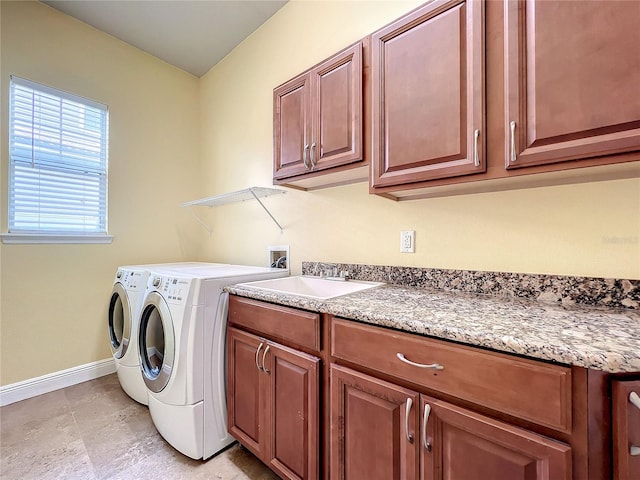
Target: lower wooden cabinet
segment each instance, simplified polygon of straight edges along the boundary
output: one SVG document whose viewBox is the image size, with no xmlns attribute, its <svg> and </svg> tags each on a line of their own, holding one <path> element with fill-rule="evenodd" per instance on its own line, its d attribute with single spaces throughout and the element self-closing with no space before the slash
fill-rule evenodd
<svg viewBox="0 0 640 480">
<path fill-rule="evenodd" d="M 262 373 L 257 366 L 258 362 L 257 349 L 263 342 L 256 336 L 247 334 L 236 329 L 228 328 L 228 387 L 227 394 L 228 416 L 228 427 L 231 434 L 253 452 L 260 456 L 266 448 L 266 431 L 264 427 L 266 420 L 266 413 L 262 407 L 262 398 L 264 394 L 261 387 L 261 381 Z"/>
<path fill-rule="evenodd" d="M 634 381 L 613 381 L 612 393 L 613 407 L 613 462 L 614 480 L 635 480 L 640 479 L 640 380 Z"/>
<path fill-rule="evenodd" d="M 340 366 L 332 365 L 330 371 L 331 404 L 330 421 L 330 449 L 331 453 L 330 480 L 358 480 L 362 479 L 373 480 L 406 479 L 417 478 L 418 466 L 419 443 L 415 437 L 419 396 L 416 392 L 398 386 Z"/>
<path fill-rule="evenodd" d="M 336 318 L 332 323 L 332 355 L 338 360 L 354 364 L 393 378 L 395 383 L 408 382 L 482 406 L 564 432 L 569 432 L 572 427 L 572 375 L 570 367 L 551 365 L 536 361 L 446 342 Z M 436 368 L 425 367 L 431 364 Z"/>
<path fill-rule="evenodd" d="M 229 432 L 283 478 L 316 480 L 319 475 L 319 452 L 318 435 L 319 413 L 319 367 L 320 359 L 246 332 L 230 327 L 228 331 L 228 390 L 227 395 Z"/>
<path fill-rule="evenodd" d="M 332 480 L 386 479 L 399 478 L 406 479 L 439 480 L 449 479 L 462 480 L 491 479 L 529 480 L 539 479 L 570 480 L 572 476 L 570 446 L 507 424 L 402 387 L 344 367 L 332 365 L 330 374 L 331 392 L 331 461 L 330 476 Z"/>
<path fill-rule="evenodd" d="M 284 479 L 363 480 L 640 480 L 640 408 L 636 407 L 634 393 L 640 396 L 640 373 L 617 375 L 523 358 L 302 310 L 231 295 L 229 305 L 227 383 L 228 424 L 230 433 Z"/>
<path fill-rule="evenodd" d="M 485 479 L 501 479 L 520 480 L 547 479 L 568 480 L 572 479 L 571 450 L 569 446 L 523 429 L 487 417 L 421 394 L 420 407 L 420 441 L 422 479 L 427 480 L 457 479 L 462 480 Z"/>
</svg>

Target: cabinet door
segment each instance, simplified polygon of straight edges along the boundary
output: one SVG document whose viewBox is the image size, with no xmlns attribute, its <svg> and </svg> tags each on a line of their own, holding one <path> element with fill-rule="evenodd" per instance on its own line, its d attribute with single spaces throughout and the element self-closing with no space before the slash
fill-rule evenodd
<svg viewBox="0 0 640 480">
<path fill-rule="evenodd" d="M 372 35 L 372 78 L 373 152 L 372 187 L 381 187 L 482 172 L 486 169 L 485 155 L 484 66 L 484 1 L 436 0 Z"/>
<path fill-rule="evenodd" d="M 306 73 L 274 89 L 274 179 L 284 178 L 308 172 L 309 163 L 310 133 L 310 75 Z"/>
<path fill-rule="evenodd" d="M 613 458 L 614 478 L 618 480 L 634 480 L 640 478 L 640 380 L 635 381 L 613 381 Z"/>
<path fill-rule="evenodd" d="M 465 480 L 490 479 L 530 480 L 572 480 L 571 451 L 569 446 L 533 433 L 426 396 L 421 396 L 421 459 L 423 480 L 442 480 L 446 479 Z"/>
<path fill-rule="evenodd" d="M 270 441 L 266 459 L 271 467 L 284 479 L 299 479 L 316 480 L 319 476 L 319 369 L 320 359 L 271 342 L 267 346 L 263 367 L 265 375 L 269 378 L 269 407 Z"/>
<path fill-rule="evenodd" d="M 311 72 L 312 94 L 312 136 L 309 154 L 311 170 L 320 170 L 357 161 L 362 160 L 363 97 L 362 82 L 362 43 L 358 44 L 326 61 Z"/>
<path fill-rule="evenodd" d="M 543 164 L 631 151 L 640 149 L 640 1 L 601 1 L 579 2 L 551 0 L 506 0 L 505 5 L 505 128 L 507 168 Z"/>
<path fill-rule="evenodd" d="M 265 397 L 261 390 L 261 373 L 258 367 L 259 357 L 258 347 L 264 348 L 266 342 L 257 337 L 233 328 L 228 328 L 227 334 L 228 340 L 228 385 L 227 394 L 228 424 L 229 432 L 257 455 L 260 457 L 266 441 L 265 418 Z"/>
<path fill-rule="evenodd" d="M 331 396 L 330 419 L 331 424 L 330 479 L 335 480 L 362 480 L 415 479 L 418 472 L 417 406 L 418 396 L 416 392 L 395 385 L 333 364 L 330 373 Z"/>
</svg>

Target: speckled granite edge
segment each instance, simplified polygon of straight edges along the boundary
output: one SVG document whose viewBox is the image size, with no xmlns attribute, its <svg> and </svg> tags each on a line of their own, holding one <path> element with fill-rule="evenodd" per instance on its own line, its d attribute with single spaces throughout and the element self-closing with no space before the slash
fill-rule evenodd
<svg viewBox="0 0 640 480">
<path fill-rule="evenodd" d="M 610 309 L 578 305 L 557 305 L 523 299 L 387 285 L 326 300 L 317 300 L 302 296 L 267 291 L 242 285 L 230 285 L 223 289 L 229 293 L 305 310 L 332 314 L 340 317 L 427 336 L 558 363 L 594 369 L 612 373 L 640 372 L 640 313 L 631 309 Z"/>
<path fill-rule="evenodd" d="M 558 306 L 525 299 L 480 296 L 461 292 L 446 292 L 395 286 L 386 286 L 347 296 L 334 298 L 323 306 L 323 311 L 338 316 L 367 323 L 490 349 L 563 364 L 572 365 L 614 373 L 629 372 L 640 372 L 640 316 L 634 310 L 612 310 L 578 305 Z"/>
<path fill-rule="evenodd" d="M 237 284 L 235 285 L 228 285 L 224 287 L 224 291 L 228 293 L 250 298 L 280 305 L 321 313 L 325 311 L 326 300 L 317 300 L 312 298 L 290 294 L 286 294 L 277 292 L 273 292 L 263 289 L 250 287 L 243 284 Z"/>
<path fill-rule="evenodd" d="M 615 279 L 493 272 L 453 270 L 411 267 L 313 262 L 302 262 L 302 274 L 318 276 L 322 273 L 337 268 L 338 271 L 347 271 L 352 279 L 382 282 L 394 285 L 450 291 L 456 291 L 535 300 L 547 303 L 566 305 L 578 304 L 598 307 L 640 309 L 640 280 Z"/>
</svg>

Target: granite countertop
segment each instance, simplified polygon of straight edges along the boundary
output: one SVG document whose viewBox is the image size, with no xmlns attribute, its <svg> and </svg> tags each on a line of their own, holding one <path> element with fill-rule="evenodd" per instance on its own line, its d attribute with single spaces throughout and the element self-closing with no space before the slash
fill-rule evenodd
<svg viewBox="0 0 640 480">
<path fill-rule="evenodd" d="M 228 293 L 307 310 L 332 314 L 340 317 L 428 336 L 559 363 L 595 369 L 612 373 L 640 372 L 640 313 L 630 309 L 611 309 L 579 305 L 565 306 L 530 300 L 401 286 L 386 285 L 356 293 L 321 301 L 300 296 L 276 293 L 244 286 L 233 285 L 225 288 Z"/>
</svg>

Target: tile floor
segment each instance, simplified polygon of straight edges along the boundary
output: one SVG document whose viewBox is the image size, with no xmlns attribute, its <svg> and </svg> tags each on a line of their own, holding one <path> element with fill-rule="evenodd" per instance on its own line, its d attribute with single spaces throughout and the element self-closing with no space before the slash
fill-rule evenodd
<svg viewBox="0 0 640 480">
<path fill-rule="evenodd" d="M 207 461 L 196 461 L 182 455 L 167 444 L 154 428 L 147 409 L 129 398 L 120 388 L 117 378 L 114 374 L 19 402 L 0 408 L 0 479 L 5 480 L 147 480 L 196 480 L 200 479 L 227 480 L 278 480 L 277 476 L 245 449 L 236 444 Z"/>
</svg>

